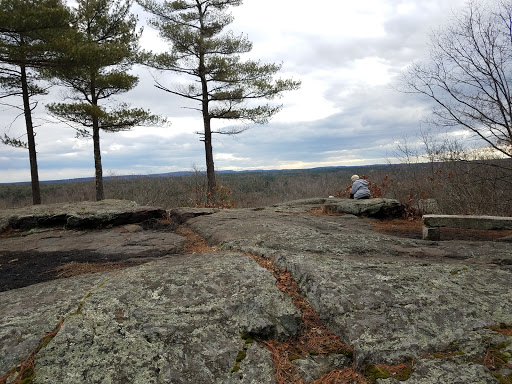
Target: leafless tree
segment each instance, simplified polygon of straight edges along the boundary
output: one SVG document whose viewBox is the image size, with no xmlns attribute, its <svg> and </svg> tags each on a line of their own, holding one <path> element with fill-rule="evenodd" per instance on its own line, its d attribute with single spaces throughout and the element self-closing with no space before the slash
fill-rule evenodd
<svg viewBox="0 0 512 384">
<path fill-rule="evenodd" d="M 455 14 L 451 23 L 439 30 L 432 33 L 430 37 L 430 52 L 428 60 L 420 63 L 413 63 L 403 74 L 398 88 L 404 92 L 423 95 L 434 102 L 432 122 L 441 127 L 460 128 L 467 129 L 504 157 L 512 158 L 512 0 L 481 1 L 470 0 L 461 13 Z"/>
</svg>

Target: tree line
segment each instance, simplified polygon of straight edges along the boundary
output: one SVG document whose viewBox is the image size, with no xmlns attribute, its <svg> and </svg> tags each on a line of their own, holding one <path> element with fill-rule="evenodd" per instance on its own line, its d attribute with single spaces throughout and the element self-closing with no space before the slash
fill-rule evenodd
<svg viewBox="0 0 512 384">
<path fill-rule="evenodd" d="M 30 162 L 33 204 L 41 204 L 41 198 L 37 166 L 37 155 L 32 115 L 38 96 L 47 95 L 49 84 L 57 84 L 69 90 L 69 98 L 64 102 L 46 104 L 46 110 L 52 116 L 71 125 L 79 136 L 93 137 L 96 201 L 104 199 L 100 138 L 100 131 L 115 132 L 129 130 L 136 126 L 163 124 L 167 119 L 121 102 L 115 104 L 110 101 L 117 96 L 129 91 L 137 85 L 138 77 L 127 72 L 134 64 L 143 64 L 165 72 L 188 76 L 192 83 L 187 87 L 167 88 L 156 79 L 156 88 L 196 101 L 203 120 L 202 140 L 205 145 L 209 203 L 215 204 L 216 187 L 211 134 L 238 134 L 244 129 L 213 131 L 211 124 L 212 119 L 224 119 L 264 124 L 282 108 L 269 102 L 286 91 L 298 89 L 300 81 L 275 78 L 282 65 L 249 60 L 242 61 L 240 55 L 251 51 L 252 45 L 243 34 L 237 36 L 224 30 L 233 20 L 228 8 L 241 5 L 242 0 L 195 0 L 158 2 L 149 0 L 142 0 L 138 3 L 153 16 L 148 22 L 170 46 L 169 52 L 158 54 L 142 50 L 138 43 L 143 30 L 137 29 L 137 17 L 131 13 L 132 0 L 77 0 L 77 7 L 69 7 L 64 0 L 0 0 L 0 99 L 19 97 L 25 119 L 26 139 L 5 136 L 0 140 L 5 144 L 28 149 Z M 266 100 L 262 104 L 253 100 Z"/>
</svg>

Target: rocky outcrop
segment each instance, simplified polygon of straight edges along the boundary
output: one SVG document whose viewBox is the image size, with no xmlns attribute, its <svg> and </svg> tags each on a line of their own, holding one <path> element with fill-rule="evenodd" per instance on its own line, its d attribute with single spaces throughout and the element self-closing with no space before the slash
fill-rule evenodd
<svg viewBox="0 0 512 384">
<path fill-rule="evenodd" d="M 273 279 L 255 263 L 239 254 L 208 254 L 164 260 L 131 269 L 108 280 L 89 295 L 75 315 L 69 317 L 51 344 L 39 354 L 37 380 L 43 383 L 69 382 L 71 376 L 75 382 L 180 383 L 218 382 L 220 377 L 228 378 L 243 343 L 242 335 L 247 334 L 283 338 L 298 331 L 299 316 L 290 299 L 275 290 Z"/>
<path fill-rule="evenodd" d="M 512 338 L 491 329 L 502 324 L 512 324 L 512 304 L 508 298 L 512 293 L 511 275 L 512 249 L 508 244 L 496 245 L 489 243 L 448 242 L 444 244 L 388 237 L 372 232 L 368 223 L 351 215 L 322 217 L 280 213 L 276 215 L 269 209 L 249 212 L 224 211 L 217 214 L 193 219 L 188 224 L 213 244 L 220 244 L 223 249 L 239 249 L 260 254 L 273 259 L 292 273 L 307 298 L 328 327 L 341 337 L 344 342 L 354 347 L 355 362 L 360 368 L 372 364 L 396 364 L 413 358 L 415 369 L 410 378 L 410 383 L 437 383 L 440 378 L 446 383 L 492 383 L 495 379 L 483 363 L 490 346 L 501 345 L 511 348 Z"/>
<path fill-rule="evenodd" d="M 275 289 L 275 282 L 269 274 L 250 259 L 239 253 L 194 255 L 164 259 L 120 272 L 77 277 L 1 293 L 0 371 L 2 375 L 18 361 L 23 360 L 39 342 L 41 336 L 51 331 L 63 320 L 60 330 L 47 346 L 39 351 L 36 362 L 36 383 L 104 383 L 211 383 L 228 381 L 238 353 L 244 346 L 243 334 L 248 334 L 254 337 L 282 339 L 297 332 L 300 316 L 290 299 Z M 268 352 L 256 346 L 247 351 L 248 356 L 261 356 L 258 365 L 251 367 L 254 375 L 269 376 L 272 368 Z"/>
<path fill-rule="evenodd" d="M 380 218 L 394 218 L 403 216 L 405 206 L 398 201 L 393 199 L 375 198 L 373 199 L 363 199 L 359 200 L 345 199 L 329 199 L 323 206 L 324 213 L 332 214 L 333 213 L 346 213 L 361 216 Z"/>
<path fill-rule="evenodd" d="M 118 225 L 134 223 L 139 223 L 149 219 L 159 219 L 166 215 L 165 210 L 159 208 L 138 206 L 135 202 L 120 200 L 105 200 L 98 202 L 85 202 L 65 204 L 58 204 L 38 205 L 20 209 L 15 209 L 0 211 L 0 232 L 7 230 L 9 228 L 14 229 L 29 230 L 33 228 L 58 227 L 77 228 L 101 228 Z"/>
<path fill-rule="evenodd" d="M 28 234 L 21 232 L 16 235 L 0 240 L 0 252 L 54 252 L 90 251 L 104 256 L 120 254 L 125 256 L 158 256 L 182 253 L 185 240 L 182 236 L 170 231 L 152 230 L 145 230 L 142 225 L 132 224 L 99 230 L 67 230 L 61 229 L 37 231 L 32 231 Z"/>
<path fill-rule="evenodd" d="M 105 255 L 111 255 L 147 237 L 163 234 L 172 247 L 154 247 L 147 240 L 146 265 L 46 282 L 0 293 L 0 377 L 28 357 L 33 356 L 35 373 L 31 380 L 35 383 L 276 383 L 274 362 L 265 341 L 300 336 L 301 314 L 276 284 L 275 278 L 248 255 L 257 255 L 291 273 L 301 292 L 328 329 L 353 349 L 353 354 L 310 355 L 298 353 L 289 360 L 305 382 L 311 382 L 333 369 L 355 369 L 378 384 L 495 383 L 495 377 L 507 378 L 512 374 L 506 364 L 512 364 L 512 302 L 512 243 L 453 241 L 435 242 L 394 237 L 376 233 L 369 219 L 352 214 L 322 215 L 317 214 L 332 199 L 310 199 L 263 208 L 223 210 L 199 210 L 183 208 L 170 212 L 171 217 L 189 227 L 206 240 L 211 247 L 202 253 L 188 250 L 183 233 L 170 226 L 166 229 L 132 225 L 93 231 L 52 229 L 44 232 L 28 232 L 0 239 L 0 254 L 15 246 L 21 250 L 35 242 L 30 252 L 44 249 L 48 257 L 70 238 L 66 250 L 79 253 L 81 246 L 94 253 L 93 237 L 108 233 L 119 241 L 117 246 L 105 247 Z M 372 376 L 372 368 L 405 364 L 413 369 L 401 381 L 381 373 Z M 505 364 L 488 363 L 500 358 Z M 106 236 L 100 243 L 110 242 Z"/>
</svg>

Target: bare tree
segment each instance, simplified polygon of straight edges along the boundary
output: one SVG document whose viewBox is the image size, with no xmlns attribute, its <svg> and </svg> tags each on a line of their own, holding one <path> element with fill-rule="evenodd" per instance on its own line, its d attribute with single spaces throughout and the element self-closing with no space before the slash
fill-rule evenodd
<svg viewBox="0 0 512 384">
<path fill-rule="evenodd" d="M 460 14 L 454 15 L 453 21 L 446 27 L 431 34 L 430 39 L 431 48 L 428 60 L 421 63 L 414 63 L 403 73 L 399 87 L 402 92 L 419 94 L 427 97 L 434 102 L 432 120 L 437 126 L 467 129 L 504 157 L 512 157 L 512 0 L 483 1 L 470 0 L 465 8 Z"/>
</svg>

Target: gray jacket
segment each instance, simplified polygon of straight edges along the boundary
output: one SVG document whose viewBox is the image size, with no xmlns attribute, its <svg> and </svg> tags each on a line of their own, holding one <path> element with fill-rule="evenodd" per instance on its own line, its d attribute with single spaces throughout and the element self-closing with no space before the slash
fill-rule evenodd
<svg viewBox="0 0 512 384">
<path fill-rule="evenodd" d="M 360 199 L 366 197 L 370 197 L 369 183 L 367 180 L 361 179 L 357 179 L 357 180 L 353 182 L 352 187 L 350 193 L 354 195 L 354 199 Z"/>
</svg>

